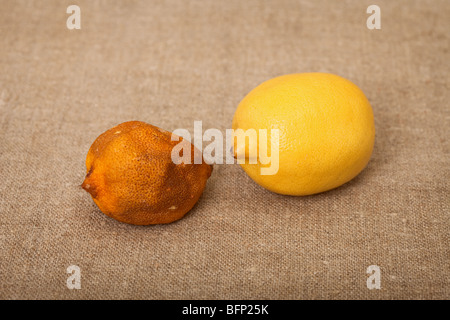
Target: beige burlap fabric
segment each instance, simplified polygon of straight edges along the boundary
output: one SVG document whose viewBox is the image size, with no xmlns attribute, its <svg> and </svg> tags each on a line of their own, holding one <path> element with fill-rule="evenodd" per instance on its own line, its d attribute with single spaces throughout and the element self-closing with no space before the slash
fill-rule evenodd
<svg viewBox="0 0 450 320">
<path fill-rule="evenodd" d="M 446 299 L 450 298 L 449 205 L 449 58 L 450 3 L 446 0 L 426 1 L 376 1 L 381 10 L 381 30 L 368 30 L 366 8 L 375 1 L 263 1 L 256 0 L 198 1 L 0 1 L 0 179 L 0 299 L 403 299 Z M 128 120 L 141 120 L 171 131 L 180 127 L 192 131 L 194 120 L 203 120 L 203 128 L 229 129 L 235 108 L 246 93 L 265 80 L 282 74 L 313 71 L 332 72 L 352 80 L 366 93 L 374 109 L 377 133 L 375 148 L 370 164 L 355 180 L 335 190 L 310 197 L 292 197 L 273 194 L 256 185 L 237 165 L 216 165 L 201 200 L 184 219 L 169 225 L 140 227 L 123 224 L 103 215 L 80 186 L 85 174 L 85 156 L 93 140 L 106 129 Z M 67 30 L 67 8 L 72 3 L 81 7 L 81 30 Z M 68 266 L 75 265 L 81 269 L 81 289 L 69 290 L 66 284 Z M 367 289 L 367 268 L 374 264 L 381 268 L 381 289 Z"/>
</svg>

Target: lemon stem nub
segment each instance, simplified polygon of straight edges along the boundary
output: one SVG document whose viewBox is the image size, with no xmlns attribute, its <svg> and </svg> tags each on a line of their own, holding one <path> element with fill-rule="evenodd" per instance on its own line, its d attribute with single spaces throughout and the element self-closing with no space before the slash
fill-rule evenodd
<svg viewBox="0 0 450 320">
<path fill-rule="evenodd" d="M 97 191 L 95 185 L 92 184 L 92 178 L 91 180 L 90 175 L 88 172 L 88 174 L 83 182 L 81 186 L 84 190 L 91 194 L 92 197 L 95 198 L 97 197 Z"/>
</svg>

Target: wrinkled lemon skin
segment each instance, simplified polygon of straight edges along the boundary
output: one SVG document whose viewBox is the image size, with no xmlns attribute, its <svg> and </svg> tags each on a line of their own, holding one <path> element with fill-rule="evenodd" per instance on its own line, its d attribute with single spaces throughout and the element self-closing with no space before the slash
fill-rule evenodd
<svg viewBox="0 0 450 320">
<path fill-rule="evenodd" d="M 319 193 L 336 188 L 356 177 L 367 166 L 373 150 L 375 138 L 374 116 L 370 103 L 362 91 L 354 84 L 348 80 L 336 75 L 324 73 L 302 73 L 285 75 L 266 81 L 254 89 L 240 102 L 234 115 L 232 129 L 279 129 L 279 169 L 275 175 L 261 175 L 261 168 L 268 166 L 259 162 L 255 164 L 246 163 L 241 165 L 245 172 L 257 183 L 268 190 L 285 195 L 303 196 Z"/>
<path fill-rule="evenodd" d="M 146 123 L 138 121 L 130 121 L 118 125 L 106 131 L 97 138 L 89 149 L 86 159 L 87 174 L 82 186 L 90 194 L 100 210 L 105 214 L 121 222 L 137 225 L 164 224 L 181 219 L 195 204 L 201 196 L 212 171 L 212 166 L 205 163 L 197 164 L 184 163 L 178 164 L 173 163 L 171 156 L 172 149 L 180 141 L 171 141 L 171 133 Z M 191 144 L 181 138 L 182 143 L 188 144 L 191 151 L 191 160 L 199 151 Z"/>
</svg>

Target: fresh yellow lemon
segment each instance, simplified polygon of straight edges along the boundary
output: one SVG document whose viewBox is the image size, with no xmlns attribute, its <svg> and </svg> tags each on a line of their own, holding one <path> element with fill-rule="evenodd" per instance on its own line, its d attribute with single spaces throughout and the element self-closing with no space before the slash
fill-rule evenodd
<svg viewBox="0 0 450 320">
<path fill-rule="evenodd" d="M 319 193 L 338 187 L 354 178 L 365 168 L 372 154 L 375 137 L 375 131 L 373 111 L 364 93 L 353 83 L 339 76 L 325 73 L 304 73 L 280 76 L 265 82 L 254 89 L 240 102 L 233 119 L 235 157 L 246 160 L 241 165 L 245 172 L 257 183 L 268 190 L 282 194 L 299 196 Z M 244 148 L 237 141 L 237 131 L 247 133 L 251 131 L 258 133 L 256 147 L 251 146 L 249 133 Z M 267 143 L 262 139 L 267 137 Z"/>
</svg>

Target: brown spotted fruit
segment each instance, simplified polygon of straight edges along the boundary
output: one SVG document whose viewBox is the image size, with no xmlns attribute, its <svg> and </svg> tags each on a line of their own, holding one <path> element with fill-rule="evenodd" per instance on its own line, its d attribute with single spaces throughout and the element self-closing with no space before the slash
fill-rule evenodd
<svg viewBox="0 0 450 320">
<path fill-rule="evenodd" d="M 212 166 L 204 162 L 203 156 L 200 164 L 195 164 L 194 158 L 201 156 L 201 152 L 188 141 L 176 136 L 180 141 L 172 141 L 172 133 L 146 123 L 138 121 L 130 121 L 118 125 L 106 131 L 97 138 L 89 149 L 86 160 L 87 174 L 81 187 L 91 194 L 93 200 L 103 213 L 119 221 L 136 225 L 165 224 L 181 219 L 195 204 L 199 199 L 212 172 Z M 183 161 L 172 161 L 172 151 L 178 143 L 184 144 L 181 153 Z M 189 158 L 182 154 L 185 150 L 191 153 Z"/>
</svg>

